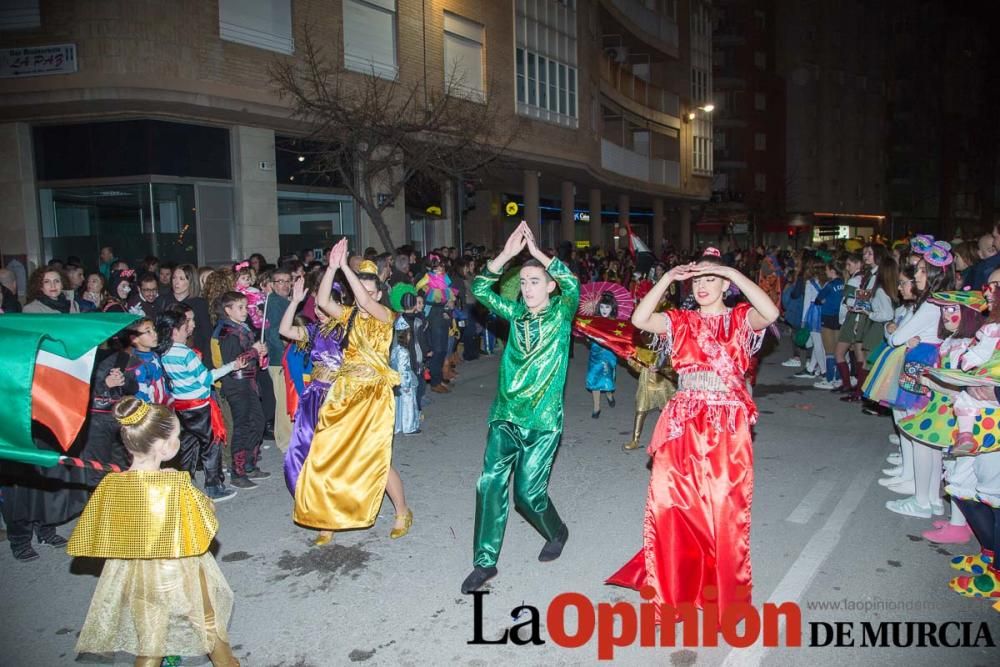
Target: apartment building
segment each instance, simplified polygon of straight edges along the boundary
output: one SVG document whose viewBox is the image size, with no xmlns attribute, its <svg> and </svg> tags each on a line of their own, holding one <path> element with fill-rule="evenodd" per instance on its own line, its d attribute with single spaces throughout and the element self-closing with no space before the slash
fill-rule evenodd
<svg viewBox="0 0 1000 667">
<path fill-rule="evenodd" d="M 352 238 L 354 248 L 380 244 L 364 213 L 335 179 L 303 179 L 295 147 L 309 132 L 294 121 L 268 76 L 269 65 L 293 58 L 306 29 L 352 77 L 379 76 L 407 86 L 420 81 L 443 81 L 448 71 L 458 68 L 472 93 L 491 85 L 508 115 L 521 121 L 502 173 L 471 174 L 465 182 L 437 184 L 437 206 L 428 214 L 428 197 L 410 189 L 385 212 L 395 243 L 412 242 L 423 248 L 467 242 L 493 246 L 523 216 L 550 247 L 564 241 L 608 247 L 622 241 L 621 224 L 627 221 L 655 247 L 667 240 L 691 243 L 690 205 L 709 199 L 713 166 L 711 102 L 711 3 L 700 0 L 97 0 L 9 0 L 0 9 L 0 150 L 8 158 L 0 172 L 0 259 L 21 258 L 32 264 L 74 254 L 89 263 L 104 244 L 128 259 L 153 254 L 175 261 L 214 264 L 259 252 L 272 260 L 280 254 L 326 245 L 343 234 Z M 518 209 L 509 216 L 504 204 L 514 202 Z"/>
</svg>

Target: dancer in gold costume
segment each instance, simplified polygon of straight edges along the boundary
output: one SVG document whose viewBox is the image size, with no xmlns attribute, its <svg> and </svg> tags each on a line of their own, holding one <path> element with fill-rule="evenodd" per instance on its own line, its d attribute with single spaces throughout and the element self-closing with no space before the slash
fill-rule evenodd
<svg viewBox="0 0 1000 667">
<path fill-rule="evenodd" d="M 79 653 L 109 654 L 122 651 L 135 655 L 135 667 L 159 667 L 164 656 L 209 656 L 214 667 L 240 667 L 230 648 L 226 630 L 232 609 L 233 593 L 208 548 L 218 528 L 212 501 L 194 486 L 187 471 L 160 470 L 161 463 L 175 457 L 179 448 L 180 423 L 169 408 L 126 396 L 115 406 L 114 413 L 121 426 L 121 438 L 134 460 L 128 472 L 108 474 L 96 489 L 72 535 L 67 548 L 68 554 L 106 560 L 75 650 Z"/>
<path fill-rule="evenodd" d="M 390 465 L 395 419 L 395 399 L 392 388 L 400 382 L 398 374 L 389 366 L 389 351 L 392 340 L 395 314 L 379 302 L 382 294 L 375 264 L 368 260 L 361 262 L 357 275 L 349 265 L 346 237 L 331 249 L 328 268 L 318 289 L 317 305 L 344 327 L 344 359 L 322 406 L 310 450 L 296 484 L 293 520 L 298 524 L 321 530 L 315 541 L 317 546 L 329 543 L 335 530 L 369 527 L 375 522 L 384 494 L 388 494 L 396 509 L 396 521 L 390 537 L 397 538 L 406 534 L 412 523 L 412 513 L 406 503 L 402 483 L 397 471 Z M 355 306 L 345 307 L 330 299 L 333 277 L 338 269 L 343 272 L 355 298 Z"/>
<path fill-rule="evenodd" d="M 671 376 L 676 377 L 669 367 L 669 359 L 661 363 L 656 352 L 647 348 L 642 348 L 637 351 L 637 358 L 628 360 L 628 365 L 639 373 L 635 401 L 635 411 L 633 425 L 632 439 L 623 445 L 624 451 L 632 451 L 638 449 L 646 417 L 648 412 L 662 409 L 677 390 Z"/>
</svg>

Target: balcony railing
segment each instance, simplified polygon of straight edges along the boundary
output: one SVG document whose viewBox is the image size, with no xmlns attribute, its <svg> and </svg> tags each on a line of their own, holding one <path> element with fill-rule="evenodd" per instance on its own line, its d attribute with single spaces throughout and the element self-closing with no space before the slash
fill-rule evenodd
<svg viewBox="0 0 1000 667">
<path fill-rule="evenodd" d="M 638 180 L 676 188 L 680 188 L 680 166 L 678 162 L 674 161 L 647 157 L 602 138 L 601 151 L 601 164 L 604 169 Z"/>
<path fill-rule="evenodd" d="M 611 0 L 612 4 L 634 24 L 674 50 L 679 49 L 679 35 L 678 24 L 674 20 L 655 11 L 649 9 L 637 0 Z"/>
<path fill-rule="evenodd" d="M 626 68 L 614 62 L 608 54 L 603 54 L 601 60 L 601 76 L 606 81 L 616 90 L 627 98 L 650 109 L 676 117 L 680 117 L 680 103 L 678 95 L 649 83 L 633 74 Z"/>
</svg>

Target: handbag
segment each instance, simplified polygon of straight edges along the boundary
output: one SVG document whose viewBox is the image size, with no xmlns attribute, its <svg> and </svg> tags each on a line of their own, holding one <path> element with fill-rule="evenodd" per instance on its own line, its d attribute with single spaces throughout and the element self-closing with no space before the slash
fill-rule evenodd
<svg viewBox="0 0 1000 667">
<path fill-rule="evenodd" d="M 931 389 L 921 384 L 920 380 L 923 373 L 930 365 L 916 361 L 904 361 L 903 367 L 899 377 L 899 385 L 901 389 L 916 394 L 925 395 L 929 395 Z"/>
<path fill-rule="evenodd" d="M 793 338 L 794 345 L 799 348 L 807 348 L 810 341 L 811 330 L 807 327 L 802 327 L 797 329 Z"/>
</svg>

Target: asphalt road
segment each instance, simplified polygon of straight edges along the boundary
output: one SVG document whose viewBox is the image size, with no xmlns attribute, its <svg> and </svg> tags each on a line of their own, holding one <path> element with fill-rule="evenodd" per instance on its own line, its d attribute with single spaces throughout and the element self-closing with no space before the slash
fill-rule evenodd
<svg viewBox="0 0 1000 667">
<path fill-rule="evenodd" d="M 411 533 L 401 540 L 389 540 L 393 511 L 387 500 L 374 528 L 337 534 L 332 546 L 310 547 L 311 533 L 290 523 L 291 500 L 280 477 L 280 456 L 273 446 L 265 451 L 264 467 L 276 474 L 258 488 L 220 505 L 216 556 L 237 597 L 230 633 L 236 654 L 246 666 L 405 665 L 565 665 L 598 663 L 597 636 L 576 649 L 557 646 L 549 633 L 546 611 L 555 595 L 577 591 L 595 603 L 642 602 L 636 592 L 601 583 L 639 548 L 648 472 L 645 452 L 624 453 L 620 447 L 630 433 L 635 379 L 619 367 L 618 406 L 591 420 L 590 396 L 585 391 L 586 351 L 578 344 L 568 380 L 565 433 L 551 479 L 550 494 L 571 531 L 563 557 L 549 564 L 536 561 L 542 540 L 519 515 L 511 514 L 499 568 L 482 605 L 482 637 L 495 642 L 512 624 L 511 610 L 523 604 L 538 607 L 541 644 L 468 644 L 474 637 L 474 601 L 458 589 L 470 569 L 475 489 L 486 433 L 485 419 L 495 391 L 497 357 L 462 364 L 453 395 L 432 397 L 421 434 L 398 439 L 393 454 L 416 518 Z M 889 419 L 871 417 L 800 380 L 790 379 L 780 349 L 766 359 L 755 394 L 762 415 L 756 429 L 752 548 L 756 605 L 769 601 L 799 603 L 803 627 L 801 648 L 670 646 L 617 648 L 615 665 L 1000 665 L 1000 649 L 981 647 L 862 648 L 863 622 L 969 622 L 973 639 L 984 622 L 995 643 L 1000 643 L 1000 614 L 985 601 L 964 599 L 947 590 L 949 554 L 972 552 L 973 545 L 941 548 L 919 537 L 930 522 L 891 514 L 883 503 L 895 496 L 875 483 L 888 451 Z M 0 666 L 45 666 L 74 663 L 74 644 L 96 583 L 99 566 L 40 545 L 40 561 L 16 563 L 5 545 L 0 545 Z M 855 647 L 809 647 L 811 623 L 849 623 Z M 566 632 L 576 632 L 575 613 L 568 613 Z M 648 439 L 656 416 L 651 416 L 644 432 Z M 946 638 L 962 640 L 954 625 Z M 184 664 L 208 664 L 201 658 Z"/>
</svg>

